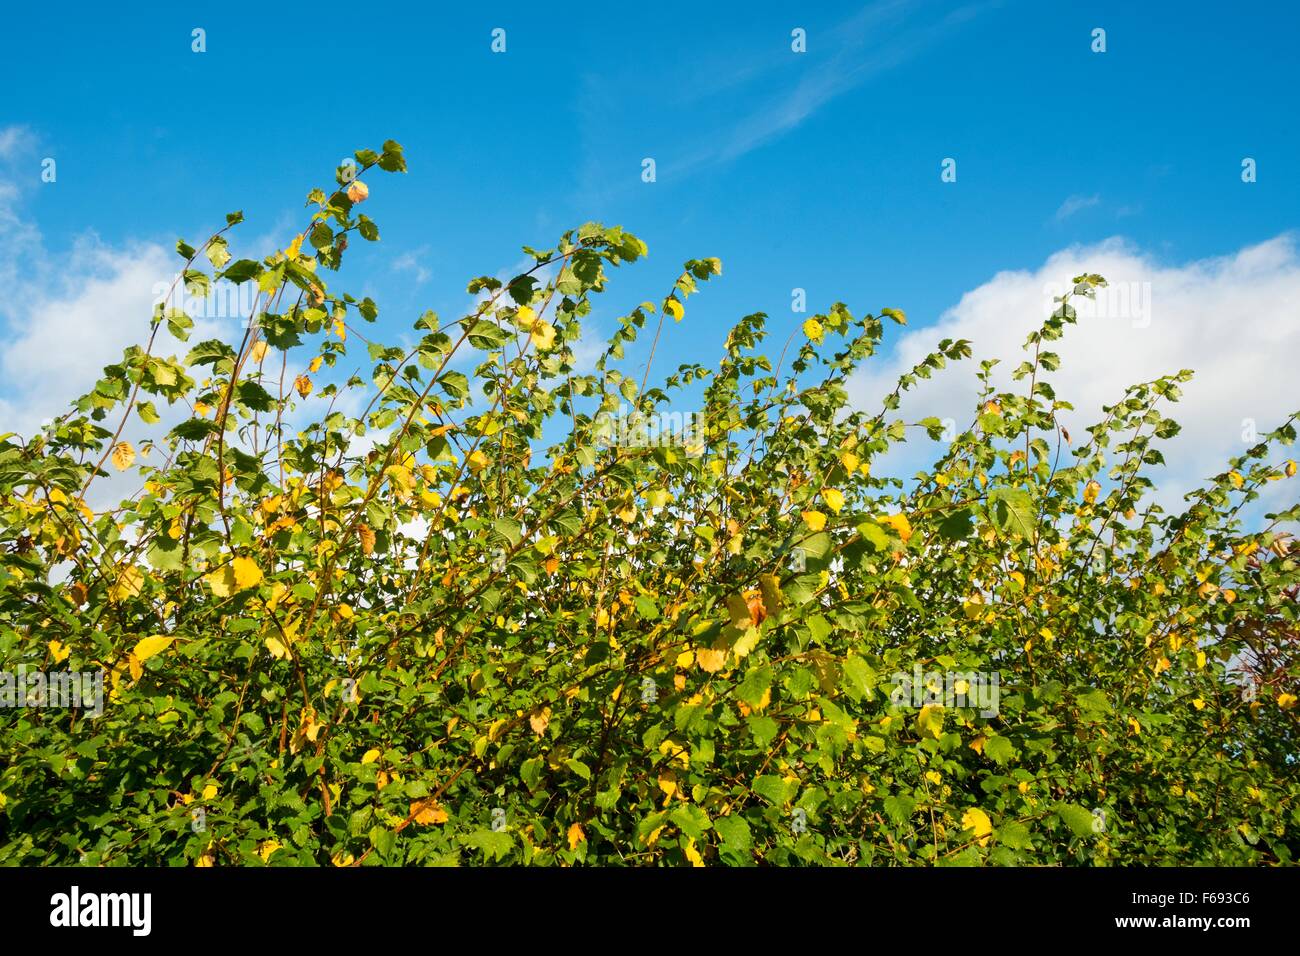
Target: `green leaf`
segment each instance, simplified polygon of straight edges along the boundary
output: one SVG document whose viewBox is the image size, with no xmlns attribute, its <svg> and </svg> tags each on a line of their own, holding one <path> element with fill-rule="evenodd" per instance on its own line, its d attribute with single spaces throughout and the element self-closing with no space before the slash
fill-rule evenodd
<svg viewBox="0 0 1300 956">
<path fill-rule="evenodd" d="M 1094 832 L 1094 818 L 1092 813 L 1086 809 L 1075 804 L 1061 803 L 1055 807 L 1057 813 L 1075 835 L 1079 837 L 1085 837 L 1092 836 Z"/>
<path fill-rule="evenodd" d="M 1004 765 L 1015 757 L 1015 749 L 1010 740 L 1002 736 L 995 735 L 987 738 L 983 750 L 984 754 L 998 764 Z"/>
<path fill-rule="evenodd" d="M 901 825 L 907 822 L 913 814 L 917 802 L 911 797 L 900 795 L 895 795 L 884 798 L 883 805 L 886 816 L 896 825 Z"/>
<path fill-rule="evenodd" d="M 861 700 L 872 692 L 876 684 L 877 676 L 872 667 L 860 657 L 854 654 L 849 654 L 843 662 L 842 669 L 841 685 L 847 694 L 855 700 Z"/>
<path fill-rule="evenodd" d="M 772 668 L 766 664 L 749 668 L 744 679 L 734 692 L 736 697 L 752 707 L 759 707 L 763 696 L 770 688 L 773 680 Z"/>
<path fill-rule="evenodd" d="M 1036 522 L 1036 515 L 1033 501 L 1025 490 L 1000 488 L 989 493 L 989 502 L 994 524 L 1000 531 L 1027 538 L 1033 535 Z"/>
<path fill-rule="evenodd" d="M 214 268 L 220 269 L 230 261 L 231 257 L 226 239 L 219 236 L 213 238 L 209 243 L 205 251 L 207 258 Z"/>
<path fill-rule="evenodd" d="M 890 548 L 890 539 L 886 531 L 876 521 L 866 521 L 856 526 L 856 530 L 867 543 L 877 552 L 887 552 Z"/>
<path fill-rule="evenodd" d="M 237 284 L 256 278 L 262 274 L 262 266 L 254 260 L 242 259 L 234 262 L 225 268 L 219 277 L 227 281 Z"/>
<path fill-rule="evenodd" d="M 522 524 L 513 518 L 501 517 L 493 521 L 493 530 L 497 538 L 512 548 L 520 542 L 522 533 Z"/>
<path fill-rule="evenodd" d="M 514 836 L 509 832 L 504 830 L 498 831 L 487 829 L 477 829 L 463 838 L 466 845 L 482 852 L 486 858 L 495 861 L 500 861 L 509 855 L 514 845 Z"/>
<path fill-rule="evenodd" d="M 766 774 L 755 778 L 752 788 L 755 793 L 777 806 L 785 806 L 793 796 L 797 787 L 796 783 L 786 781 L 777 775 Z"/>
<path fill-rule="evenodd" d="M 973 512 L 968 508 L 963 508 L 948 515 L 938 524 L 938 531 L 944 538 L 950 541 L 961 541 L 969 537 L 973 531 Z"/>
<path fill-rule="evenodd" d="M 995 834 L 999 843 L 1011 848 L 1019 850 L 1032 849 L 1030 830 L 1021 822 L 1011 821 L 996 829 Z"/>
<path fill-rule="evenodd" d="M 724 846 L 732 850 L 745 851 L 751 849 L 753 844 L 751 828 L 744 818 L 738 814 L 734 813 L 716 818 L 712 821 L 713 829 L 721 836 Z"/>
</svg>

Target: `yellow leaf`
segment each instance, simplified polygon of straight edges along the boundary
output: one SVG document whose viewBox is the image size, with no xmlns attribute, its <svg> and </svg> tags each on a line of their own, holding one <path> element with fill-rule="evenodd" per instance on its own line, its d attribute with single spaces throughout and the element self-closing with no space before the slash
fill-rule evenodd
<svg viewBox="0 0 1300 956">
<path fill-rule="evenodd" d="M 1277 696 L 1277 704 L 1280 709 L 1288 709 L 1294 705 L 1297 700 L 1297 696 L 1287 692 L 1283 692 Z"/>
<path fill-rule="evenodd" d="M 748 603 L 743 595 L 737 594 L 731 594 L 725 597 L 731 623 L 738 628 L 751 626 L 752 618 Z"/>
<path fill-rule="evenodd" d="M 693 838 L 688 843 L 684 851 L 686 857 L 691 863 L 693 867 L 704 867 L 705 864 L 701 855 L 696 848 Z"/>
<path fill-rule="evenodd" d="M 372 748 L 362 755 L 361 764 L 367 764 L 375 762 L 381 755 L 381 751 L 377 749 Z"/>
<path fill-rule="evenodd" d="M 665 301 L 664 308 L 665 312 L 673 317 L 674 321 L 681 321 L 684 316 L 684 309 L 680 302 L 674 298 L 670 298 Z"/>
<path fill-rule="evenodd" d="M 262 579 L 263 573 L 254 560 L 246 557 L 237 557 L 228 564 L 209 573 L 205 578 L 214 595 L 218 597 L 228 597 L 235 593 L 256 586 Z"/>
<path fill-rule="evenodd" d="M 570 850 L 575 850 L 578 845 L 586 841 L 585 833 L 582 827 L 579 823 L 575 822 L 568 829 L 567 834 L 567 838 Z"/>
<path fill-rule="evenodd" d="M 552 709 L 548 706 L 542 708 L 530 715 L 529 720 L 530 726 L 534 733 L 540 736 L 544 734 L 549 724 Z"/>
<path fill-rule="evenodd" d="M 726 656 L 726 650 L 698 649 L 695 653 L 695 658 L 701 669 L 707 673 L 715 673 L 721 670 L 725 662 Z"/>
<path fill-rule="evenodd" d="M 360 181 L 354 181 L 349 186 L 346 192 L 348 199 L 355 204 L 365 201 L 369 195 L 369 190 L 367 185 Z"/>
<path fill-rule="evenodd" d="M 140 640 L 135 646 L 132 652 L 135 657 L 142 662 L 160 653 L 172 644 L 175 638 L 170 636 L 152 636 Z"/>
<path fill-rule="evenodd" d="M 659 787 L 666 795 L 666 802 L 671 799 L 677 790 L 677 784 L 676 779 L 673 774 L 667 771 L 662 771 L 658 777 L 657 783 Z"/>
<path fill-rule="evenodd" d="M 516 312 L 516 320 L 520 328 L 526 331 L 531 331 L 538 320 L 537 315 L 533 309 L 527 306 L 521 306 Z"/>
<path fill-rule="evenodd" d="M 304 235 L 300 233 L 294 239 L 285 251 L 286 258 L 295 259 L 299 256 Z"/>
<path fill-rule="evenodd" d="M 306 375 L 298 375 L 295 379 L 294 386 L 301 397 L 306 398 L 311 392 L 313 388 L 313 384 L 310 378 Z"/>
<path fill-rule="evenodd" d="M 253 559 L 246 557 L 237 557 L 232 561 L 230 566 L 232 570 L 237 588 L 243 590 L 256 586 L 263 579 L 263 572 Z"/>
<path fill-rule="evenodd" d="M 323 357 L 319 355 L 312 359 L 308 367 L 310 373 L 316 373 L 322 365 Z"/>
<path fill-rule="evenodd" d="M 530 332 L 530 339 L 534 347 L 539 350 L 549 349 L 553 346 L 556 334 L 554 326 L 544 321 L 539 321 Z"/>
<path fill-rule="evenodd" d="M 841 511 L 844 505 L 844 498 L 842 493 L 836 489 L 826 489 L 822 491 L 822 498 L 830 509 L 837 514 Z"/>
<path fill-rule="evenodd" d="M 801 516 L 808 529 L 814 532 L 819 532 L 824 528 L 827 519 L 825 514 L 815 511 L 804 511 Z"/>
<path fill-rule="evenodd" d="M 659 752 L 669 758 L 669 762 L 675 761 L 681 765 L 684 769 L 689 769 L 690 765 L 690 760 L 689 753 L 685 747 L 678 743 L 670 739 L 665 739 L 659 746 Z"/>
<path fill-rule="evenodd" d="M 363 555 L 368 555 L 373 552 L 376 542 L 376 533 L 367 525 L 361 522 L 357 529 L 358 537 Z"/>
<path fill-rule="evenodd" d="M 1095 503 L 1101 489 L 1100 484 L 1094 480 L 1090 480 L 1086 485 L 1084 490 L 1083 497 L 1086 503 L 1091 504 Z"/>
<path fill-rule="evenodd" d="M 288 651 L 282 642 L 277 638 L 273 636 L 269 636 L 264 639 L 264 644 L 270 654 L 277 659 L 283 659 L 288 657 Z"/>
<path fill-rule="evenodd" d="M 1297 465 L 1296 461 L 1288 459 L 1283 466 L 1284 474 L 1288 477 L 1294 477 L 1297 472 Z"/>
<path fill-rule="evenodd" d="M 941 736 L 944 722 L 944 714 L 942 705 L 926 704 L 921 709 L 916 720 L 917 728 L 923 733 L 928 733 L 937 739 Z"/>
<path fill-rule="evenodd" d="M 905 543 L 911 538 L 913 531 L 909 521 L 905 514 L 900 514 L 885 516 L 878 519 L 879 522 L 892 528 L 899 538 Z"/>
<path fill-rule="evenodd" d="M 467 464 L 470 470 L 477 474 L 486 468 L 490 463 L 488 457 L 480 450 L 476 450 L 467 457 Z"/>
<path fill-rule="evenodd" d="M 62 663 L 71 653 L 70 649 L 57 640 L 49 640 L 47 647 L 55 663 Z"/>
<path fill-rule="evenodd" d="M 1243 487 L 1244 483 L 1243 477 L 1237 471 L 1233 470 L 1228 473 L 1229 480 L 1233 487 L 1239 489 Z"/>
<path fill-rule="evenodd" d="M 278 841 L 273 839 L 269 839 L 259 844 L 257 851 L 258 855 L 264 863 L 269 861 L 270 857 L 283 845 Z"/>
<path fill-rule="evenodd" d="M 433 798 L 425 798 L 410 803 L 408 811 L 415 823 L 424 825 L 445 823 L 449 818 L 447 812 L 439 806 Z"/>
<path fill-rule="evenodd" d="M 987 845 L 992 829 L 991 821 L 985 812 L 978 808 L 968 808 L 962 818 L 963 829 L 972 831 L 981 846 Z"/>
<path fill-rule="evenodd" d="M 802 329 L 806 337 L 816 343 L 820 343 L 824 335 L 824 329 L 820 322 L 814 318 L 810 318 L 802 324 Z"/>
<path fill-rule="evenodd" d="M 120 471 L 124 471 L 132 465 L 136 457 L 136 452 L 130 443 L 123 441 L 114 446 L 111 458 L 113 464 L 116 469 Z"/>
<path fill-rule="evenodd" d="M 252 362 L 259 364 L 263 362 L 269 350 L 269 346 L 265 341 L 259 340 L 252 346 L 249 356 Z"/>
<path fill-rule="evenodd" d="M 116 582 L 109 590 L 109 599 L 114 602 L 120 602 L 139 595 L 143 589 L 144 579 L 143 572 L 135 566 L 131 566 L 122 570 Z"/>
</svg>

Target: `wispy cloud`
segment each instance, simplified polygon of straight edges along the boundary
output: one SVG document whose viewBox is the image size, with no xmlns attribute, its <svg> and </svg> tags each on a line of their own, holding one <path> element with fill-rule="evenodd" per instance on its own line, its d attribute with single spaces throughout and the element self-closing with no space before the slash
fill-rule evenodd
<svg viewBox="0 0 1300 956">
<path fill-rule="evenodd" d="M 575 107 L 580 118 L 583 151 L 578 174 L 579 193 L 588 206 L 638 182 L 635 172 L 629 175 L 628 159 L 654 155 L 645 144 L 672 139 L 672 152 L 659 151 L 657 176 L 668 180 L 734 161 L 798 128 L 834 100 L 858 88 L 875 76 L 900 66 L 1003 0 L 985 0 L 956 7 L 940 0 L 876 0 L 832 26 L 818 26 L 814 10 L 807 20 L 790 21 L 807 29 L 807 53 L 793 53 L 788 36 L 768 46 L 768 54 L 739 60 L 715 43 L 693 51 L 673 90 L 656 86 L 656 99 L 635 101 L 638 124 L 633 132 L 618 129 L 618 122 L 629 110 L 624 84 L 605 74 L 586 73 L 580 82 Z M 690 133 L 682 117 L 697 116 L 702 133 Z"/>
<path fill-rule="evenodd" d="M 402 273 L 411 273 L 414 277 L 416 284 L 422 284 L 430 279 L 432 274 L 427 265 L 430 255 L 429 246 L 423 245 L 416 249 L 408 251 L 398 256 L 392 263 L 392 271 Z"/>
<path fill-rule="evenodd" d="M 822 45 L 827 52 L 809 60 L 814 65 L 793 84 L 760 100 L 759 104 L 718 134 L 669 171 L 679 174 L 698 167 L 729 162 L 797 128 L 834 99 L 854 89 L 876 75 L 896 67 L 916 56 L 920 51 L 976 16 L 986 4 L 964 5 L 934 20 L 919 0 L 878 0 L 827 31 L 813 33 L 809 38 L 810 50 L 814 44 Z M 761 73 L 745 71 L 746 82 L 759 78 Z"/>
<path fill-rule="evenodd" d="M 7 160 L 13 159 L 18 153 L 27 149 L 34 145 L 34 137 L 26 127 L 19 125 L 13 125 L 0 130 L 0 159 Z"/>
<path fill-rule="evenodd" d="M 1059 223 L 1064 221 L 1082 210 L 1100 205 L 1101 195 L 1095 194 L 1090 196 L 1074 195 L 1067 198 L 1057 210 L 1054 216 L 1054 220 Z"/>
</svg>

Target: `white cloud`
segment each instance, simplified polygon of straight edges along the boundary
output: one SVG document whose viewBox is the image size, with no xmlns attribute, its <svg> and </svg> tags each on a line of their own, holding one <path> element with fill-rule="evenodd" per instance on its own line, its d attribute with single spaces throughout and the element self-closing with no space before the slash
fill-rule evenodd
<svg viewBox="0 0 1300 956">
<path fill-rule="evenodd" d="M 977 390 L 974 373 L 981 358 L 1001 358 L 994 380 L 999 388 L 1011 388 L 1010 372 L 1027 356 L 1020 346 L 1053 307 L 1052 296 L 1078 274 L 1097 272 L 1112 283 L 1094 305 L 1079 303 L 1080 321 L 1050 348 L 1062 357 L 1062 368 L 1050 378 L 1058 396 L 1076 407 L 1060 417 L 1076 441 L 1101 417 L 1100 406 L 1118 401 L 1126 386 L 1187 368 L 1197 374 L 1185 387 L 1182 402 L 1163 410 L 1183 426 L 1181 434 L 1163 447 L 1167 465 L 1153 473 L 1165 507 L 1177 506 L 1183 494 L 1224 469 L 1227 458 L 1244 451 L 1243 421 L 1251 419 L 1261 434 L 1279 424 L 1300 405 L 1294 366 L 1300 351 L 1300 260 L 1294 235 L 1284 235 L 1222 257 L 1176 265 L 1165 264 L 1120 239 L 1057 251 L 1037 270 L 1002 272 L 968 293 L 932 326 L 905 332 L 893 355 L 859 370 L 850 386 L 856 405 L 875 411 L 901 372 L 921 360 L 941 338 L 972 340 L 974 359 L 949 366 L 905 397 L 901 415 L 910 421 L 930 415 L 954 419 L 962 429 L 971 421 Z M 914 447 L 894 456 L 894 465 L 919 466 L 938 456 Z M 1269 486 L 1275 504 L 1296 493 L 1285 481 Z"/>
<path fill-rule="evenodd" d="M 17 391 L 28 415 L 46 417 L 62 408 L 95 381 L 103 366 L 120 358 L 122 347 L 143 338 L 152 312 L 152 286 L 173 267 L 169 256 L 157 245 L 144 245 L 124 250 L 110 249 L 92 238 L 78 242 L 54 288 L 27 289 L 11 311 L 21 310 L 13 337 L 8 338 L 0 355 L 0 370 L 5 377 L 6 391 Z"/>
<path fill-rule="evenodd" d="M 179 261 L 173 252 L 155 243 L 130 243 L 122 247 L 109 246 L 91 231 L 78 237 L 67 250 L 49 250 L 39 229 L 21 213 L 22 192 L 10 185 L 0 184 L 0 320 L 5 327 L 0 343 L 0 430 L 30 435 L 44 422 L 66 411 L 73 399 L 86 392 L 100 376 L 104 366 L 120 360 L 124 347 L 145 341 L 159 289 L 176 278 Z M 28 151 L 33 137 L 22 128 L 0 128 L 0 159 L 11 160 L 14 151 Z M 204 319 L 196 315 L 195 337 L 218 335 L 220 325 L 237 319 Z M 186 346 L 165 335 L 156 350 L 163 354 L 185 351 Z"/>
</svg>

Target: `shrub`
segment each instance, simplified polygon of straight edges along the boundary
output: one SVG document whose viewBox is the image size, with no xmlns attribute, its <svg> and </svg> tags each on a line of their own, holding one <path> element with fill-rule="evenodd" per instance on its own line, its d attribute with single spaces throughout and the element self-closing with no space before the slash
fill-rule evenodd
<svg viewBox="0 0 1300 956">
<path fill-rule="evenodd" d="M 70 411 L 34 436 L 0 441 L 0 655 L 13 683 L 20 668 L 106 674 L 103 712 L 28 706 L 6 711 L 0 789 L 0 861 L 8 863 L 334 865 L 469 862 L 647 864 L 1291 863 L 1296 853 L 1296 561 L 1286 529 L 1300 507 L 1257 518 L 1259 488 L 1296 470 L 1273 453 L 1295 438 L 1294 415 L 1169 514 L 1150 499 L 1185 371 L 1131 387 L 1084 436 L 1066 435 L 1050 380 L 1061 360 L 1051 349 L 1076 321 L 1071 301 L 1105 283 L 1087 274 L 1029 339 L 1013 391 L 997 391 L 986 361 L 978 407 L 964 430 L 897 417 L 902 392 L 971 352 L 967 341 L 946 341 L 900 380 L 878 411 L 851 407 L 845 382 L 903 313 L 855 316 L 841 303 L 802 325 L 774 365 L 757 351 L 766 334 L 763 313 L 740 319 L 717 366 L 682 365 L 659 385 L 619 369 L 626 345 L 681 321 L 698 286 L 722 273 L 717 259 L 689 260 L 664 299 L 631 310 L 590 372 L 575 368 L 574 343 L 614 269 L 644 256 L 647 247 L 626 230 L 589 224 L 530 254 L 536 265 L 507 282 L 475 278 L 476 308 L 454 322 L 421 315 L 412 347 L 387 347 L 364 337 L 378 306 L 330 287 L 350 238 L 378 239 L 377 225 L 356 209 L 370 192 L 343 167 L 334 193 L 312 192 L 310 223 L 286 248 L 262 261 L 231 260 L 223 230 L 196 249 L 181 241 L 184 285 L 201 296 L 216 280 L 257 286 L 257 308 L 240 341 L 198 341 L 183 359 L 167 354 L 194 324 L 182 311 L 159 305 L 145 347 L 132 347 Z M 922 436 L 945 440 L 932 467 L 905 481 L 872 468 L 892 446 Z M 359 174 L 406 171 L 400 145 L 356 153 Z M 114 474 L 141 486 L 117 505 L 93 512 L 91 490 Z M 370 374 L 345 372 L 361 341 Z"/>
</svg>

